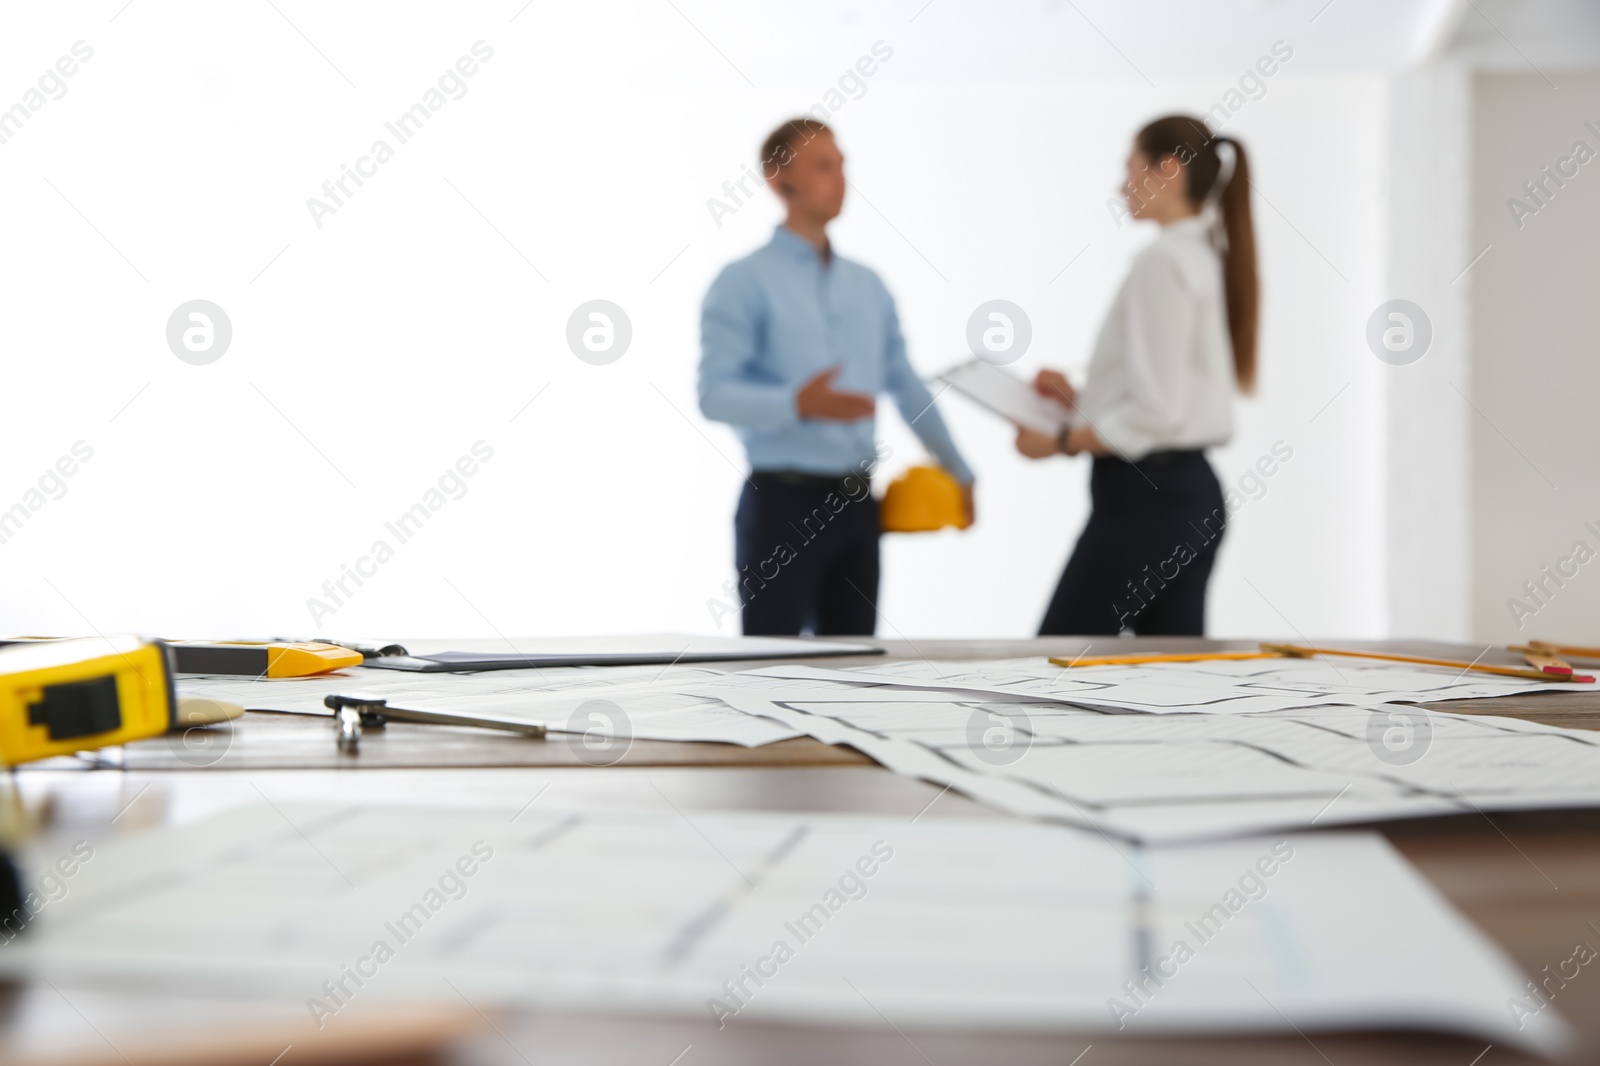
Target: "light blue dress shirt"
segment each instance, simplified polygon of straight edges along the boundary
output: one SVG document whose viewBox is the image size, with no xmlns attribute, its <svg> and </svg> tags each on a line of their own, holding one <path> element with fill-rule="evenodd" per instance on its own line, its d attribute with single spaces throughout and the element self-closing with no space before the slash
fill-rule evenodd
<svg viewBox="0 0 1600 1066">
<path fill-rule="evenodd" d="M 780 225 L 769 244 L 724 268 L 707 293 L 702 308 L 702 347 L 698 391 L 701 411 L 707 418 L 734 426 L 744 443 L 752 469 L 844 476 L 875 460 L 872 417 L 848 422 L 799 418 L 795 393 L 809 378 L 835 365 L 842 367 L 833 387 L 875 395 L 888 392 L 915 433 L 943 467 L 964 484 L 974 479 L 933 403 L 932 395 L 909 363 L 892 296 L 875 271 L 834 254 L 825 265 L 815 247 L 795 233 Z"/>
</svg>

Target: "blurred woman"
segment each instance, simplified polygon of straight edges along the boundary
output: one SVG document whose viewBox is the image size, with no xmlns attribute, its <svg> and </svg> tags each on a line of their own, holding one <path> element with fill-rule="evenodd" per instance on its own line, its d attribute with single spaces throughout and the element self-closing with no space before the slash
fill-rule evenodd
<svg viewBox="0 0 1600 1066">
<path fill-rule="evenodd" d="M 1084 634 L 1203 635 L 1208 581 L 1227 516 L 1219 483 L 1202 451 L 1232 436 L 1234 391 L 1251 392 L 1255 381 L 1259 294 L 1246 153 L 1236 138 L 1212 136 L 1200 119 L 1173 115 L 1150 123 L 1134 137 L 1122 193 L 1131 217 L 1160 227 L 1155 240 L 1137 255 L 1102 325 L 1081 392 L 1056 370 L 1040 371 L 1034 388 L 1076 410 L 1073 426 L 1056 437 L 1021 428 L 1015 446 L 1027 458 L 1090 455 L 1092 511 L 1046 611 L 1040 635 Z"/>
</svg>

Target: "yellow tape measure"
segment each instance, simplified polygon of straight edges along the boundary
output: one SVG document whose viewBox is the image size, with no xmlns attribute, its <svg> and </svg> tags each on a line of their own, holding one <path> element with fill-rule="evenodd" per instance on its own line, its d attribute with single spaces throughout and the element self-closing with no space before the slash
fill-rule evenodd
<svg viewBox="0 0 1600 1066">
<path fill-rule="evenodd" d="M 162 735 L 179 723 L 168 650 L 161 642 L 129 636 L 31 642 L 0 648 L 0 765 L 10 765 Z"/>
</svg>

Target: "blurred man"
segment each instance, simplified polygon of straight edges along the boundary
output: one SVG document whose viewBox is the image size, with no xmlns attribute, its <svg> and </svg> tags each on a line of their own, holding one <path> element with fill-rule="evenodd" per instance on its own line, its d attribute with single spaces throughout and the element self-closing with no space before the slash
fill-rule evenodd
<svg viewBox="0 0 1600 1066">
<path fill-rule="evenodd" d="M 704 416 L 734 426 L 744 442 L 752 469 L 735 514 L 737 576 L 744 632 L 748 635 L 864 635 L 874 633 L 880 569 L 878 508 L 870 490 L 870 474 L 890 449 L 873 441 L 875 396 L 887 391 L 923 443 L 960 484 L 969 522 L 973 511 L 972 478 L 927 390 L 908 361 L 893 299 L 876 272 L 833 253 L 825 228 L 840 213 L 846 190 L 844 159 L 827 125 L 802 117 L 787 122 L 768 137 L 762 151 L 763 177 L 786 205 L 787 217 L 766 246 L 722 270 L 703 303 L 699 399 Z"/>
</svg>

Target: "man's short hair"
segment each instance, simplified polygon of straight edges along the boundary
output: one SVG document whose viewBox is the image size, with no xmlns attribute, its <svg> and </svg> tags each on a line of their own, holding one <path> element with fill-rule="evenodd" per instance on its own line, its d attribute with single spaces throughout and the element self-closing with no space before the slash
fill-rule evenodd
<svg viewBox="0 0 1600 1066">
<path fill-rule="evenodd" d="M 831 129 L 821 121 L 807 117 L 798 117 L 785 122 L 775 129 L 764 141 L 761 153 L 762 176 L 770 178 L 792 161 L 798 149 L 818 136 L 832 133 Z"/>
</svg>

